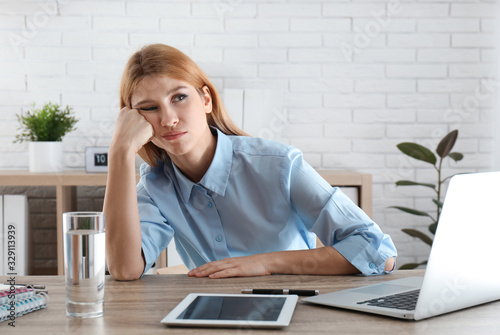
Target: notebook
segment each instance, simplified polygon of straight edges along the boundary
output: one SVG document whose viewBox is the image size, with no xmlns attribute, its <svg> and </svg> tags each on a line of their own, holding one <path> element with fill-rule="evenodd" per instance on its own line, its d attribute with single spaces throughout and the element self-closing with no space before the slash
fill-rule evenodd
<svg viewBox="0 0 500 335">
<path fill-rule="evenodd" d="M 0 323 L 7 320 L 11 326 L 15 326 L 16 318 L 28 313 L 36 311 L 47 307 L 48 299 L 47 291 L 43 290 L 33 289 L 30 285 L 26 286 L 22 285 L 11 286 L 11 285 L 0 284 Z"/>
<path fill-rule="evenodd" d="M 500 251 L 500 171 L 458 175 L 451 178 L 424 277 L 413 277 L 389 281 L 383 283 L 329 293 L 301 299 L 306 302 L 407 319 L 420 320 L 500 299 L 500 269 L 497 264 Z M 416 306 L 410 307 L 404 305 L 404 299 L 414 300 Z M 395 308 L 388 305 L 395 302 Z M 407 295 L 402 297 L 398 294 Z"/>
</svg>

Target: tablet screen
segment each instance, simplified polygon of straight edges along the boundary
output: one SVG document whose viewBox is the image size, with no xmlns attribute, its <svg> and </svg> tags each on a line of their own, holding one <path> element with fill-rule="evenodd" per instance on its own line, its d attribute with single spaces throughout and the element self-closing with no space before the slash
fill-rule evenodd
<svg viewBox="0 0 500 335">
<path fill-rule="evenodd" d="M 169 326 L 202 327 L 219 327 L 268 328 L 281 328 L 289 325 L 298 299 L 297 295 L 263 295 L 191 293 L 174 308 L 161 322 Z"/>
<path fill-rule="evenodd" d="M 242 320 L 265 321 L 276 321 L 285 302 L 285 298 L 254 297 L 216 296 L 199 296 L 176 318 L 180 319 L 201 320 Z"/>
</svg>

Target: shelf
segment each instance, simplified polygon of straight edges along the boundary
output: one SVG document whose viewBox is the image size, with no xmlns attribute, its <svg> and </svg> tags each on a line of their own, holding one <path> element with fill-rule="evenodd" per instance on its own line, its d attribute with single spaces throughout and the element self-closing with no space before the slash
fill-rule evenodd
<svg viewBox="0 0 500 335">
<path fill-rule="evenodd" d="M 81 170 L 67 171 L 59 173 L 31 173 L 28 171 L 8 170 L 4 170 L 0 172 L 0 186 L 52 186 L 56 187 L 56 192 L 57 238 L 57 273 L 62 276 L 64 267 L 63 262 L 63 246 L 62 213 L 77 210 L 76 205 L 76 186 L 106 186 L 107 173 L 87 173 Z M 350 171 L 336 170 L 318 170 L 319 174 L 333 186 L 346 187 L 354 187 L 358 188 L 358 205 L 370 216 L 372 216 L 372 178 L 370 174 L 363 174 Z M 159 259 L 159 266 L 163 267 L 167 265 L 166 251 L 163 251 Z M 139 179 L 139 175 L 137 175 L 137 182 Z"/>
</svg>

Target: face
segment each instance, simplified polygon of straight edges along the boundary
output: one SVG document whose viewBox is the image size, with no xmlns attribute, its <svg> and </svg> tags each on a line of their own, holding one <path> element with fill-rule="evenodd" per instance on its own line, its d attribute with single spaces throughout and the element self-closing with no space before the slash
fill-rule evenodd
<svg viewBox="0 0 500 335">
<path fill-rule="evenodd" d="M 206 115 L 211 112 L 212 108 L 210 92 L 206 85 L 202 90 L 202 94 L 194 87 L 185 82 L 164 76 L 147 76 L 140 83 L 132 95 L 131 100 L 131 106 L 139 111 L 153 127 L 154 131 L 153 144 L 167 151 L 172 159 L 191 154 L 197 154 L 201 155 L 213 138 L 207 122 Z"/>
</svg>

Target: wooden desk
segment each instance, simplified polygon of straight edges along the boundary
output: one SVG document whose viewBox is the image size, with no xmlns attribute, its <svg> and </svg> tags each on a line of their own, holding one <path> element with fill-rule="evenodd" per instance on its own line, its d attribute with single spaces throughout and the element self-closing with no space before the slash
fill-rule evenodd
<svg viewBox="0 0 500 335">
<path fill-rule="evenodd" d="M 83 320 L 66 317 L 65 310 L 64 276 L 36 276 L 16 278 L 17 282 L 30 282 L 47 285 L 50 299 L 49 308 L 16 318 L 16 329 L 8 327 L 6 322 L 0 324 L 0 330 L 2 334 L 7 330 L 14 334 L 127 334 L 237 334 L 246 332 L 260 334 L 405 334 L 446 335 L 475 334 L 497 334 L 500 330 L 500 301 L 490 303 L 421 321 L 415 322 L 308 304 L 299 301 L 290 325 L 282 330 L 253 330 L 190 328 L 167 328 L 159 322 L 167 314 L 189 293 L 239 293 L 244 288 L 303 288 L 318 289 L 323 293 L 415 275 L 423 275 L 423 270 L 406 270 L 387 275 L 369 277 L 355 276 L 301 276 L 285 275 L 222 279 L 191 278 L 184 275 L 148 275 L 139 280 L 131 282 L 117 282 L 108 276 L 105 286 L 105 312 L 103 317 Z"/>
<path fill-rule="evenodd" d="M 63 259 L 63 247 L 62 214 L 65 212 L 77 210 L 76 203 L 76 186 L 106 186 L 107 174 L 103 173 L 87 173 L 83 171 L 65 171 L 61 173 L 31 173 L 28 171 L 2 170 L 0 173 L 0 186 L 56 186 L 56 192 L 57 241 L 57 274 L 62 275 L 64 270 Z M 329 170 L 319 170 L 318 172 L 332 185 L 336 186 L 353 187 L 358 188 L 358 202 L 361 208 L 370 216 L 372 216 L 372 178 L 370 174 L 363 174 L 349 171 Z M 167 266 L 165 250 L 159 258 L 159 267 L 163 267 Z M 139 175 L 137 175 L 137 182 L 139 179 Z"/>
</svg>

